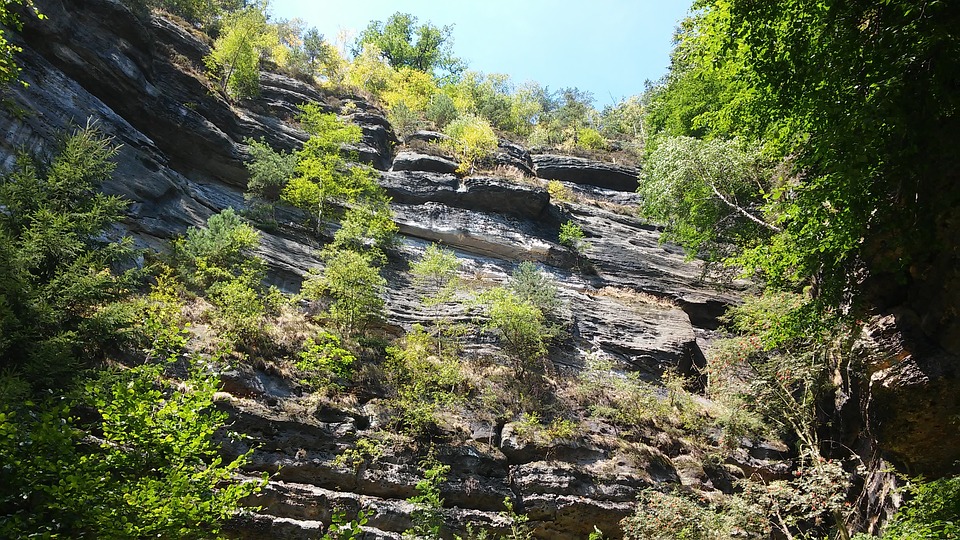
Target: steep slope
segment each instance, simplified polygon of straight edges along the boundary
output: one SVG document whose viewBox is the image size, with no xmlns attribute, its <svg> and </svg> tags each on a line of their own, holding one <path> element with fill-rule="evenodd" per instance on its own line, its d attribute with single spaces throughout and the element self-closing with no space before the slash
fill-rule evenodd
<svg viewBox="0 0 960 540">
<path fill-rule="evenodd" d="M 520 261 L 533 261 L 557 280 L 564 306 L 559 316 L 569 335 L 551 349 L 548 377 L 562 402 L 594 359 L 608 361 L 616 378 L 631 372 L 656 383 L 668 369 L 690 374 L 703 362 L 702 348 L 726 306 L 737 301 L 736 292 L 721 292 L 699 281 L 700 269 L 675 248 L 659 244 L 658 228 L 631 216 L 633 170 L 577 158 L 530 154 L 505 140 L 496 161 L 528 173 L 522 181 L 490 174 L 459 178 L 440 160 L 417 157 L 397 139 L 379 109 L 356 96 L 338 96 L 276 74 L 261 73 L 262 96 L 233 104 L 211 92 L 202 75 L 202 59 L 210 44 L 165 17 L 140 20 L 120 3 L 109 0 L 43 1 L 36 2 L 49 19 L 28 25 L 23 35 L 24 87 L 12 86 L 0 115 L 0 157 L 8 168 L 21 148 L 40 155 L 51 153 L 61 132 L 92 121 L 121 144 L 117 172 L 105 189 L 134 201 L 124 226 L 144 249 L 163 250 L 166 242 L 226 207 L 244 208 L 246 138 L 262 138 L 277 149 L 293 150 L 308 137 L 293 121 L 298 105 L 313 101 L 361 126 L 365 135 L 358 154 L 381 171 L 380 182 L 390 195 L 403 242 L 390 254 L 387 335 L 397 335 L 428 319 L 407 270 L 431 241 L 455 249 L 463 278 L 479 290 L 504 282 Z M 434 442 L 433 456 L 452 468 L 441 488 L 452 528 L 460 530 L 467 521 L 504 530 L 503 498 L 511 498 L 543 538 L 583 538 L 597 526 L 609 537 L 619 536 L 618 521 L 630 513 L 639 490 L 664 483 L 723 490 L 736 476 L 759 471 L 774 477 L 788 468 L 786 449 L 775 442 L 744 446 L 724 465 L 714 466 L 681 434 L 651 422 L 625 437 L 614 424 L 577 408 L 568 413 L 582 420 L 576 433 L 550 437 L 525 435 L 523 422 L 481 416 L 456 418 Z M 250 470 L 275 473 L 274 479 L 254 503 L 264 508 L 235 525 L 235 534 L 245 538 L 314 538 L 338 507 L 369 512 L 368 532 L 377 537 L 395 537 L 411 526 L 411 498 L 422 475 L 421 462 L 430 449 L 416 441 L 384 446 L 377 457 L 347 467 L 336 458 L 381 434 L 388 413 L 374 391 L 350 404 L 324 402 L 268 366 L 243 366 L 225 374 L 221 404 L 247 439 L 226 449 L 233 454 L 256 448 Z M 298 224 L 303 216 L 290 209 L 280 209 L 277 228 L 262 232 L 261 254 L 270 266 L 269 280 L 287 292 L 298 292 L 304 274 L 322 264 L 314 251 L 323 243 Z M 583 228 L 590 246 L 586 263 L 557 241 L 560 224 L 571 219 Z M 466 339 L 464 359 L 478 364 L 499 353 L 491 338 L 476 331 Z M 553 202 L 542 185 L 546 179 L 561 179 L 579 202 Z M 471 321 L 478 315 L 467 304 L 446 307 L 452 320 Z"/>
</svg>

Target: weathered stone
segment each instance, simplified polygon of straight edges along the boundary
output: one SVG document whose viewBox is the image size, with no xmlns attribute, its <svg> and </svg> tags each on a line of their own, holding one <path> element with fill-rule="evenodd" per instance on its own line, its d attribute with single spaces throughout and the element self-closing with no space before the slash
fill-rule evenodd
<svg viewBox="0 0 960 540">
<path fill-rule="evenodd" d="M 429 155 L 410 151 L 400 151 L 393 160 L 391 171 L 420 171 L 440 173 L 453 173 L 458 169 L 458 164 L 451 160 L 438 156 Z"/>
<path fill-rule="evenodd" d="M 533 154 L 531 157 L 537 177 L 549 180 L 558 180 L 571 182 L 579 184 L 587 184 L 609 189 L 623 191 L 637 191 L 639 171 L 627 166 L 595 161 L 583 158 L 550 154 Z"/>
</svg>

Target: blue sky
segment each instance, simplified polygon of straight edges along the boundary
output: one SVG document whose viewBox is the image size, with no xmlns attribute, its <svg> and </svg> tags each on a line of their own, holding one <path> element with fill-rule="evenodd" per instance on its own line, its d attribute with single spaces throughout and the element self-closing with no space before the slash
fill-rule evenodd
<svg viewBox="0 0 960 540">
<path fill-rule="evenodd" d="M 302 18 L 333 42 L 341 31 L 353 31 L 353 37 L 372 20 L 384 20 L 397 11 L 413 14 L 421 23 L 429 21 L 438 26 L 453 24 L 454 54 L 468 61 L 470 69 L 490 73 L 507 73 L 515 84 L 533 80 L 554 90 L 564 87 L 574 87 L 592 92 L 598 107 L 642 92 L 645 79 L 655 80 L 667 71 L 673 30 L 690 9 L 690 0 L 594 0 L 590 1 L 526 0 L 432 0 L 271 0 L 271 13 L 276 18 Z"/>
</svg>

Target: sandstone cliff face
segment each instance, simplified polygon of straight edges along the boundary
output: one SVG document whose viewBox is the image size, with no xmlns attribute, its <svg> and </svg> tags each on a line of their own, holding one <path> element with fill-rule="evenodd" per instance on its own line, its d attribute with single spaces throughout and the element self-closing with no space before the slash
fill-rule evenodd
<svg viewBox="0 0 960 540">
<path fill-rule="evenodd" d="M 208 90 L 200 73 L 209 44 L 161 16 L 142 22 L 116 0 L 36 0 L 47 21 L 30 23 L 24 32 L 23 79 L 30 86 L 9 88 L 10 103 L 0 111 L 0 160 L 9 168 L 18 149 L 41 154 L 52 153 L 59 132 L 92 121 L 122 145 L 115 176 L 104 188 L 134 201 L 124 226 L 142 247 L 159 251 L 167 241 L 226 207 L 244 208 L 246 137 L 263 138 L 277 149 L 292 150 L 308 137 L 293 121 L 297 105 L 315 101 L 334 113 L 351 102 L 349 119 L 364 129 L 360 157 L 382 171 L 381 182 L 391 197 L 403 241 L 389 265 L 388 322 L 399 330 L 427 320 L 419 304 L 420 293 L 405 276 L 405 266 L 435 240 L 457 251 L 464 277 L 493 284 L 503 282 L 520 261 L 534 261 L 558 280 L 565 303 L 561 316 L 571 335 L 550 352 L 554 370 L 576 374 L 590 355 L 601 356 L 654 382 L 670 367 L 687 373 L 703 361 L 702 345 L 726 306 L 737 301 L 736 292 L 721 292 L 699 281 L 700 269 L 677 249 L 659 243 L 658 229 L 630 215 L 636 170 L 575 158 L 530 154 L 505 140 L 495 160 L 535 176 L 523 182 L 491 176 L 456 177 L 449 161 L 402 148 L 379 110 L 355 97 L 330 95 L 301 82 L 263 72 L 261 98 L 230 104 Z M 630 512 L 639 489 L 665 482 L 719 489 L 730 483 L 729 472 L 704 466 L 687 443 L 653 430 L 625 444 L 612 426 L 599 421 L 585 422 L 577 436 L 546 441 L 523 437 L 516 426 L 477 419 L 437 450 L 437 458 L 452 469 L 442 489 L 452 527 L 469 521 L 502 531 L 509 524 L 501 514 L 505 496 L 515 500 L 542 538 L 583 538 L 597 526 L 609 537 L 619 536 L 618 521 Z M 277 473 L 267 489 L 253 502 L 264 509 L 236 525 L 236 535 L 246 538 L 313 538 L 329 520 L 333 506 L 370 511 L 370 537 L 395 538 L 410 525 L 410 497 L 421 474 L 418 455 L 387 450 L 374 464 L 345 469 L 333 459 L 377 428 L 379 415 L 375 400 L 344 409 L 321 406 L 295 384 L 268 370 L 248 368 L 225 374 L 223 407 L 233 413 L 235 429 L 249 436 L 227 450 L 234 453 L 257 447 L 249 470 Z M 269 262 L 271 282 L 290 292 L 296 292 L 305 273 L 321 264 L 315 253 L 319 242 L 297 225 L 297 213 L 281 209 L 276 230 L 262 232 L 261 256 Z M 889 430 L 913 417 L 899 396 L 929 382 L 912 377 L 873 406 L 889 416 L 882 429 Z M 581 272 L 576 256 L 556 241 L 560 223 L 572 219 L 582 227 L 589 243 L 590 272 Z M 545 179 L 560 179 L 580 197 L 580 203 L 556 204 L 541 186 Z M 916 455 L 930 435 L 918 429 L 916 437 L 889 445 L 890 452 Z M 743 469 L 777 471 L 776 457 L 751 456 L 744 450 Z M 647 303 L 630 301 L 630 293 L 642 292 L 665 301 Z M 480 340 L 467 346 L 467 354 L 487 353 L 491 345 Z M 956 455 L 946 450 L 922 465 L 932 467 Z M 454 308 L 448 316 L 466 319 L 472 315 Z M 880 431 L 880 441 L 897 439 L 893 431 Z M 881 387 L 891 377 L 874 375 Z"/>
</svg>

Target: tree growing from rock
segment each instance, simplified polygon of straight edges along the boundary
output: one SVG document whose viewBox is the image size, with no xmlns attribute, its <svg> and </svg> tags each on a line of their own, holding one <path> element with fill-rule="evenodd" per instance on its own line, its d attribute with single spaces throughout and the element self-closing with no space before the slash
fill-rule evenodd
<svg viewBox="0 0 960 540">
<path fill-rule="evenodd" d="M 215 42 L 209 55 L 204 58 L 204 62 L 221 92 L 236 100 L 258 95 L 260 90 L 259 79 L 260 58 L 278 44 L 276 32 L 269 32 L 266 15 L 261 7 L 249 7 L 230 14 L 224 18 L 220 35 Z"/>
<path fill-rule="evenodd" d="M 348 338 L 365 332 L 369 324 L 383 318 L 385 303 L 383 297 L 386 286 L 386 282 L 369 256 L 349 249 L 341 249 L 326 252 L 325 267 L 318 273 L 312 273 L 303 286 L 301 294 L 308 299 L 317 300 L 325 297 L 333 299 L 326 314 L 342 338 Z"/>
<path fill-rule="evenodd" d="M 482 118 L 473 114 L 464 114 L 449 123 L 443 131 L 451 138 L 443 143 L 454 153 L 459 163 L 458 172 L 462 174 L 469 174 L 473 172 L 476 165 L 479 161 L 493 153 L 497 149 L 498 141 L 496 135 L 488 122 Z"/>
<path fill-rule="evenodd" d="M 448 322 L 441 315 L 442 306 L 453 300 L 460 283 L 457 272 L 460 267 L 460 263 L 453 251 L 444 249 L 436 244 L 431 244 L 420 259 L 411 265 L 411 271 L 417 284 L 427 290 L 426 294 L 422 296 L 421 300 L 425 308 L 432 309 L 432 317 L 435 337 L 437 341 L 437 353 L 439 357 L 443 357 L 444 329 L 448 326 Z"/>
<path fill-rule="evenodd" d="M 288 181 L 281 193 L 281 199 L 312 214 L 316 223 L 317 233 L 321 231 L 331 203 L 348 204 L 364 200 L 381 204 L 385 201 L 382 190 L 375 180 L 375 173 L 367 166 L 356 164 L 348 164 L 343 154 L 343 145 L 359 143 L 362 131 L 355 125 L 347 125 L 332 114 L 325 113 L 315 104 L 309 104 L 302 107 L 300 118 L 302 126 L 311 135 L 297 155 L 296 175 Z"/>
</svg>

